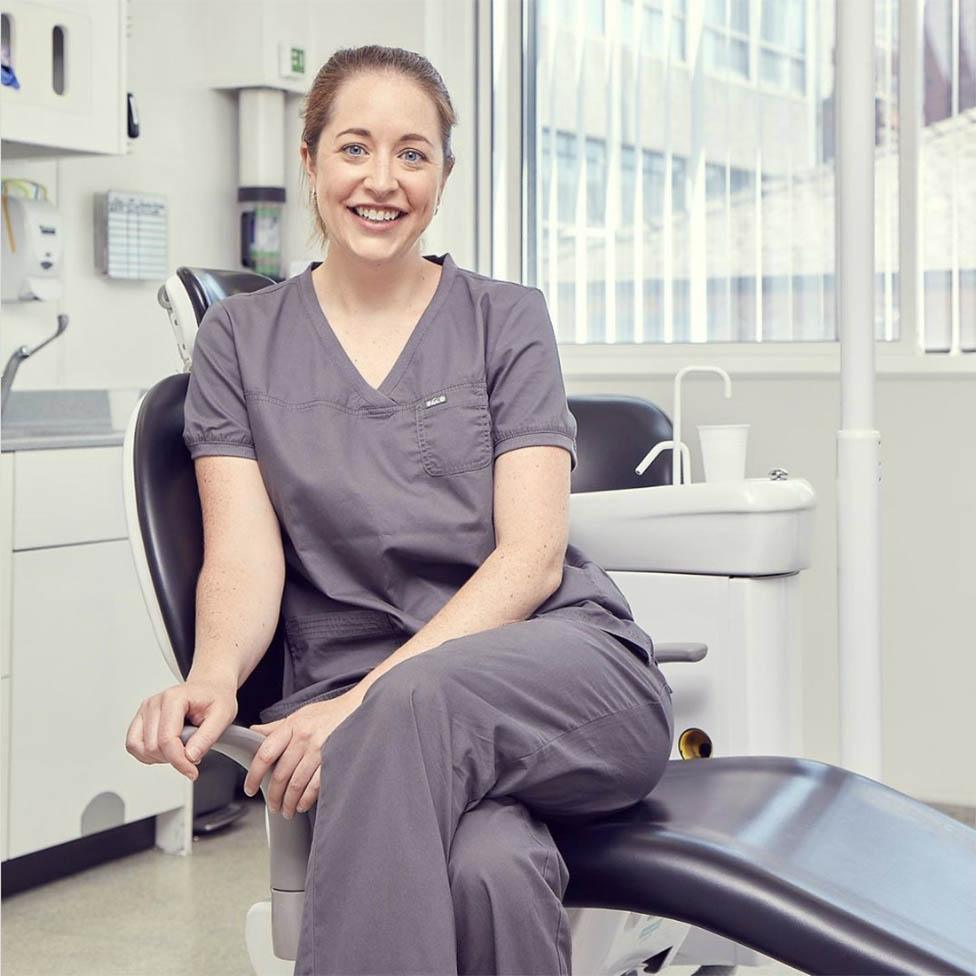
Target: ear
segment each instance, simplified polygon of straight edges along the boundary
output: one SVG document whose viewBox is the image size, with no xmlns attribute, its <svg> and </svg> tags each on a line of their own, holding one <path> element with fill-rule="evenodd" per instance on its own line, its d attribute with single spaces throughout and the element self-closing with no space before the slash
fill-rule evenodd
<svg viewBox="0 0 976 976">
<path fill-rule="evenodd" d="M 300 157 L 304 168 L 309 179 L 314 185 L 315 175 L 315 169 L 312 155 L 306 143 L 303 141 L 300 147 Z"/>
</svg>

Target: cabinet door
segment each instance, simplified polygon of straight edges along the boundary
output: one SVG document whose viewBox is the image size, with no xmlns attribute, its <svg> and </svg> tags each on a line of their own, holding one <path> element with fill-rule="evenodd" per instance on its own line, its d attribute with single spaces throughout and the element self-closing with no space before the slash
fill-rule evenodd
<svg viewBox="0 0 976 976">
<path fill-rule="evenodd" d="M 710 737 L 714 756 L 742 755 L 745 751 L 742 747 L 742 718 L 736 703 L 741 700 L 742 677 L 736 636 L 730 627 L 729 581 L 728 577 L 615 571 L 608 574 L 623 592 L 631 607 L 635 620 L 656 643 L 699 642 L 707 645 L 708 653 L 702 661 L 667 664 L 662 667 L 673 690 L 675 729 L 672 758 L 679 758 L 678 746 L 681 733 L 690 728 L 701 729 Z"/>
<path fill-rule="evenodd" d="M 13 566 L 13 673 L 17 676 L 11 689 L 10 738 L 9 857 L 14 857 L 172 809 L 183 804 L 185 779 L 167 764 L 143 765 L 125 751 L 125 733 L 141 701 L 174 683 L 156 643 L 134 569 L 127 539 L 93 544 L 14 552 Z"/>
<path fill-rule="evenodd" d="M 10 696 L 10 677 L 3 677 L 0 681 L 0 689 L 2 689 L 2 710 L 0 710 L 0 752 L 2 752 L 2 792 L 0 792 L 0 818 L 2 818 L 2 837 L 0 837 L 0 858 L 5 860 L 8 854 L 9 792 L 9 767 L 10 749 L 9 726 Z"/>
<path fill-rule="evenodd" d="M 42 4 L 33 0 L 4 0 L 3 11 L 9 22 L 9 57 L 21 87 L 3 86 L 0 92 L 3 120 L 3 151 L 5 158 L 44 157 L 82 153 L 123 154 L 126 150 L 126 55 L 125 0 L 51 0 Z"/>
<path fill-rule="evenodd" d="M 11 592 L 11 568 L 12 562 L 14 505 L 13 501 L 14 481 L 14 453 L 0 453 L 0 656 L 2 656 L 2 669 L 0 675 L 7 677 L 10 673 L 10 628 Z"/>
</svg>

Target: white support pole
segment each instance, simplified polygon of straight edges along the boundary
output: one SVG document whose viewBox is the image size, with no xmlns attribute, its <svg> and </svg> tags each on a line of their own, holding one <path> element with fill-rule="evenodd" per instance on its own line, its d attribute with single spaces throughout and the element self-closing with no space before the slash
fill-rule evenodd
<svg viewBox="0 0 976 976">
<path fill-rule="evenodd" d="M 874 2 L 836 0 L 836 191 L 838 311 L 841 359 L 841 429 L 838 433 L 837 476 L 838 628 L 839 641 L 841 766 L 876 780 L 882 780 L 882 691 L 880 585 L 880 433 L 875 429 L 874 248 L 875 105 L 874 98 Z"/>
</svg>

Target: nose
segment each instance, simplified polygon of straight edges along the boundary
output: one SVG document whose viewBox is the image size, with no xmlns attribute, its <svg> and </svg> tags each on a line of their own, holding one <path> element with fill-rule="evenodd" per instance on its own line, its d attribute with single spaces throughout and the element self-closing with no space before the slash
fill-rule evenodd
<svg viewBox="0 0 976 976">
<path fill-rule="evenodd" d="M 380 152 L 373 156 L 374 160 L 364 180 L 364 185 L 379 197 L 386 196 L 397 189 L 397 181 L 392 169 L 392 165 L 389 159 Z"/>
</svg>

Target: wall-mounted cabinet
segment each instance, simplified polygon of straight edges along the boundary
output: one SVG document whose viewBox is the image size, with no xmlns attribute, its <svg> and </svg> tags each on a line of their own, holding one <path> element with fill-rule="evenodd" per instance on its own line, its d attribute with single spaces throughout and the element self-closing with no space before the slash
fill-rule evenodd
<svg viewBox="0 0 976 976">
<path fill-rule="evenodd" d="M 1 0 L 3 44 L 9 52 L 10 66 L 20 86 L 3 85 L 0 89 L 2 152 L 4 159 L 57 157 L 78 154 L 124 154 L 127 146 L 126 37 L 126 0 L 56 0 L 42 3 L 31 0 Z"/>
</svg>

